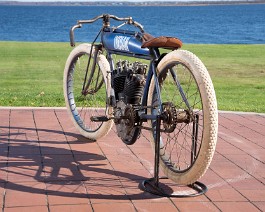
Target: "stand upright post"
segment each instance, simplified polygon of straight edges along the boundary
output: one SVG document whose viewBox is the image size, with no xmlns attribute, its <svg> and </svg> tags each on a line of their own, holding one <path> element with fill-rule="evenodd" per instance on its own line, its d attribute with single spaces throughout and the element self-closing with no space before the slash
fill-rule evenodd
<svg viewBox="0 0 265 212">
<path fill-rule="evenodd" d="M 154 170 L 154 185 L 157 187 L 159 187 L 159 164 L 160 148 L 160 129 L 161 119 L 160 115 L 157 115 L 156 120 L 156 131 L 155 148 L 155 153 Z"/>
<path fill-rule="evenodd" d="M 187 197 L 193 197 L 198 196 L 203 194 L 208 190 L 206 186 L 202 183 L 200 182 L 196 182 L 192 185 L 188 185 L 188 187 L 192 188 L 195 192 L 196 193 L 191 193 L 189 194 L 185 192 L 182 193 L 184 194 L 173 192 L 172 194 L 168 194 L 159 187 L 159 179 L 168 179 L 166 178 L 159 178 L 159 170 L 160 150 L 160 135 L 161 129 L 160 131 L 161 120 L 161 116 L 157 114 L 156 121 L 156 129 L 155 146 L 155 150 L 154 171 L 154 177 L 143 181 L 141 184 L 141 186 L 143 190 L 156 195 L 164 197 L 176 197 L 180 198 Z"/>
</svg>

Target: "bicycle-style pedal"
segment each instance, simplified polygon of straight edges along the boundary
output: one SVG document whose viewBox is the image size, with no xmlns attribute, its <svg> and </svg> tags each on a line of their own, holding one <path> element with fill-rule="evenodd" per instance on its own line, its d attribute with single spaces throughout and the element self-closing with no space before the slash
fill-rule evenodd
<svg viewBox="0 0 265 212">
<path fill-rule="evenodd" d="M 105 122 L 110 120 L 108 117 L 104 116 L 92 116 L 90 119 L 91 121 L 96 122 Z"/>
</svg>

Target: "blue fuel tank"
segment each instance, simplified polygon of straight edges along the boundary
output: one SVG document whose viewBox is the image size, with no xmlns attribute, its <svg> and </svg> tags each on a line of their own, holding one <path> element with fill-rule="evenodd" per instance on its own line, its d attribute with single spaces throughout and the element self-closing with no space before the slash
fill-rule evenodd
<svg viewBox="0 0 265 212">
<path fill-rule="evenodd" d="M 142 56 L 150 56 L 150 53 L 148 48 L 141 48 L 142 43 L 139 38 L 136 37 L 135 34 L 129 32 L 123 31 L 126 33 L 117 32 L 113 31 L 115 32 L 103 32 L 102 35 L 102 41 L 105 48 L 112 51 L 119 53 L 124 53 Z"/>
</svg>

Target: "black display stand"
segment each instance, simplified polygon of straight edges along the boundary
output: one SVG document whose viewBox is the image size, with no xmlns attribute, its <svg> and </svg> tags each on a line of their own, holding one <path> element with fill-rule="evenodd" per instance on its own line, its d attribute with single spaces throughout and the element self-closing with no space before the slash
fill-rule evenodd
<svg viewBox="0 0 265 212">
<path fill-rule="evenodd" d="M 160 178 L 159 176 L 159 165 L 160 145 L 160 130 L 161 118 L 159 114 L 156 118 L 156 127 L 157 133 L 156 131 L 155 151 L 155 156 L 154 173 L 154 177 L 143 181 L 141 184 L 142 189 L 147 192 L 160 196 L 165 197 L 176 197 L 180 198 L 189 197 L 193 197 L 198 196 L 204 194 L 208 190 L 206 186 L 202 183 L 200 182 L 196 182 L 192 184 L 187 186 L 187 187 L 191 188 L 193 192 L 185 192 L 181 193 L 181 191 L 179 192 L 174 192 L 168 193 L 170 192 L 165 191 L 165 189 L 161 188 L 161 183 L 159 183 L 159 179 L 169 179 L 165 177 Z"/>
</svg>

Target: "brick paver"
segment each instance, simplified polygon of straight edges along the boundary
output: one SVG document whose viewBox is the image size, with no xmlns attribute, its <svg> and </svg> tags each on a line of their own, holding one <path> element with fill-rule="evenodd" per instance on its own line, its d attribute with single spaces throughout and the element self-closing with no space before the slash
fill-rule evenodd
<svg viewBox="0 0 265 212">
<path fill-rule="evenodd" d="M 139 184 L 145 179 L 153 176 L 153 155 L 149 142 L 142 136 L 133 146 L 126 146 L 117 136 L 113 130 L 105 137 L 95 142 L 87 140 L 79 134 L 71 122 L 65 109 L 55 108 L 46 109 L 36 108 L 0 108 L 0 204 L 3 211 L 99 211 L 214 211 L 265 211 L 265 114 L 259 114 L 233 113 L 219 112 L 219 127 L 218 142 L 214 158 L 209 169 L 200 181 L 207 185 L 209 191 L 201 196 L 190 198 L 163 198 L 150 194 L 139 189 Z M 177 187 L 169 182 L 172 187 Z"/>
</svg>

